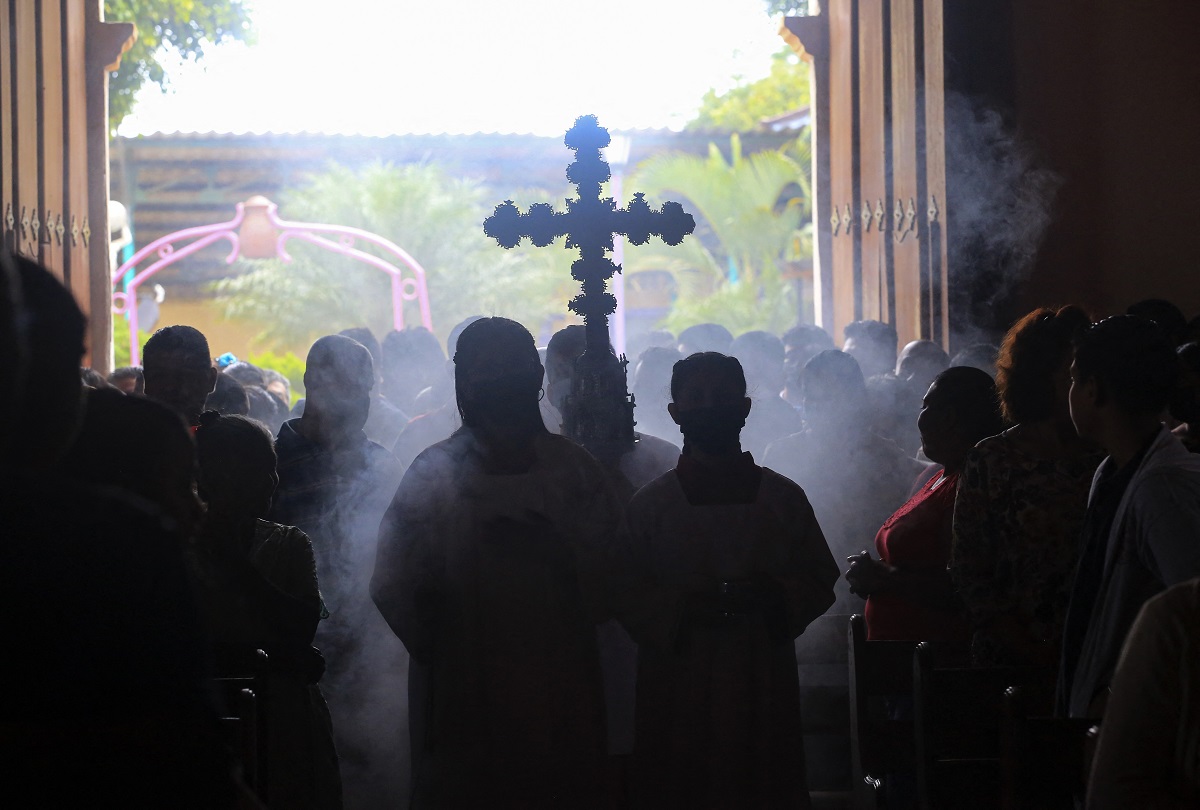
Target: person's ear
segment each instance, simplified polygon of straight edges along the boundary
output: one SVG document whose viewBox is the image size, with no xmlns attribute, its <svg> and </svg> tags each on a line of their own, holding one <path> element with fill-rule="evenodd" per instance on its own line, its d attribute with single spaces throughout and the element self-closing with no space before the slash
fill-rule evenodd
<svg viewBox="0 0 1200 810">
<path fill-rule="evenodd" d="M 668 412 L 675 424 L 679 425 L 680 423 L 678 416 L 678 410 L 677 405 L 673 402 L 667 404 L 667 408 Z"/>
<path fill-rule="evenodd" d="M 214 392 L 216 387 L 219 371 L 215 365 L 209 367 L 208 374 L 209 374 L 208 393 Z"/>
<path fill-rule="evenodd" d="M 744 397 L 742 403 L 741 414 L 742 418 L 747 418 L 752 408 L 752 401 L 750 397 Z"/>
</svg>

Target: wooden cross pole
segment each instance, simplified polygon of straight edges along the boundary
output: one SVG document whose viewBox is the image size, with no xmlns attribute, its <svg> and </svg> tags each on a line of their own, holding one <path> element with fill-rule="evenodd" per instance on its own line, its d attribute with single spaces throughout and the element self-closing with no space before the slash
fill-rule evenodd
<svg viewBox="0 0 1200 810">
<path fill-rule="evenodd" d="M 675 246 L 695 229 L 694 218 L 677 202 L 665 202 L 659 210 L 653 210 L 639 192 L 626 209 L 617 209 L 614 199 L 601 197 L 601 185 L 611 178 L 611 171 L 600 150 L 610 143 L 609 132 L 591 115 L 578 118 L 563 140 L 576 157 L 566 170 L 567 179 L 577 187 L 577 198 L 566 201 L 567 212 L 559 212 L 547 203 L 534 204 L 523 215 L 511 200 L 501 203 L 484 223 L 484 232 L 509 250 L 527 236 L 535 246 L 546 247 L 558 236 L 567 236 L 566 248 L 579 250 L 580 258 L 571 265 L 572 277 L 582 284 L 582 292 L 569 302 L 569 308 L 584 319 L 587 339 L 585 354 L 578 359 L 564 425 L 569 434 L 602 459 L 623 452 L 635 442 L 632 413 L 625 378 L 625 359 L 617 360 L 609 343 L 608 316 L 616 310 L 616 298 L 606 290 L 607 280 L 622 269 L 606 256 L 613 250 L 614 234 L 624 235 L 633 245 L 645 244 L 654 235 Z"/>
</svg>

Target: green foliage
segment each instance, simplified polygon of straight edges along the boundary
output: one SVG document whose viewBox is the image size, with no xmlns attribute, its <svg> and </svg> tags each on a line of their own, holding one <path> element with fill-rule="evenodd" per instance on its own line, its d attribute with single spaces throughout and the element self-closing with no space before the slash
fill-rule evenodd
<svg viewBox="0 0 1200 810">
<path fill-rule="evenodd" d="M 106 20 L 135 23 L 138 34 L 137 40 L 122 59 L 119 69 L 111 75 L 109 84 L 110 102 L 109 108 L 110 130 L 115 131 L 124 117 L 133 109 L 135 93 L 148 81 L 165 90 L 169 85 L 169 78 L 159 60 L 163 46 L 167 46 L 191 61 L 203 58 L 207 47 L 229 40 L 253 41 L 253 36 L 247 0 L 105 0 L 105 16 Z"/>
<path fill-rule="evenodd" d="M 664 269 L 674 274 L 678 297 L 664 325 L 675 332 L 700 322 L 720 322 L 735 333 L 756 329 L 779 332 L 797 321 L 798 303 L 793 286 L 782 277 L 783 262 L 811 255 L 809 212 L 808 168 L 801 145 L 795 157 L 783 150 L 744 155 L 737 134 L 731 136 L 729 161 L 713 143 L 707 158 L 669 152 L 639 164 L 630 185 L 657 199 L 678 198 L 697 219 L 697 232 L 674 249 L 656 243 L 626 248 L 626 264 L 631 272 L 643 269 Z"/>
<path fill-rule="evenodd" d="M 335 164 L 281 201 L 280 212 L 285 219 L 353 226 L 388 238 L 412 255 L 426 270 L 434 328 L 443 338 L 454 325 L 471 314 L 501 314 L 524 323 L 535 335 L 547 318 L 564 311 L 572 286 L 569 269 L 572 253 L 555 248 L 503 250 L 483 234 L 482 224 L 497 197 L 477 182 L 452 178 L 432 164 L 396 166 L 378 163 L 356 170 Z M 274 347 L 303 345 L 321 335 L 364 324 L 380 336 L 392 328 L 390 282 L 379 270 L 295 240 L 287 245 L 294 259 L 289 265 L 277 260 L 240 262 L 240 275 L 218 282 L 214 289 L 227 317 L 259 324 L 264 328 L 255 340 Z M 407 324 L 421 323 L 415 302 L 405 306 Z M 539 195 L 528 192 L 518 202 L 538 201 Z M 361 250 L 379 252 L 360 243 Z"/>
<path fill-rule="evenodd" d="M 124 315 L 113 315 L 114 369 L 131 365 L 129 320 Z M 149 339 L 150 335 L 144 331 L 139 330 L 139 349 Z"/>
<path fill-rule="evenodd" d="M 813 9 L 813 5 L 812 0 L 763 0 L 768 14 L 773 15 L 784 14 L 790 16 L 806 16 L 812 13 Z"/>
<path fill-rule="evenodd" d="M 710 89 L 704 96 L 696 117 L 686 125 L 690 129 L 714 129 L 737 132 L 758 130 L 761 120 L 781 115 L 809 104 L 810 96 L 809 65 L 798 58 L 790 47 L 785 46 L 774 55 L 769 75 L 757 81 L 739 85 L 721 95 Z"/>
<path fill-rule="evenodd" d="M 270 351 L 265 351 L 251 354 L 242 359 L 260 368 L 271 369 L 283 375 L 290 382 L 291 400 L 290 405 L 294 405 L 303 396 L 305 391 L 303 378 L 306 365 L 305 361 L 291 352 L 277 353 Z"/>
</svg>

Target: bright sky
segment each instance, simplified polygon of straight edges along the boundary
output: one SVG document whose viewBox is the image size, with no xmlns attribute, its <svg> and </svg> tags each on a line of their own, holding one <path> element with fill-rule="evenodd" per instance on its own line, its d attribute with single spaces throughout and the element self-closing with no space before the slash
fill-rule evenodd
<svg viewBox="0 0 1200 810">
<path fill-rule="evenodd" d="M 259 42 L 251 48 L 238 43 L 213 48 L 203 62 L 171 68 L 173 91 L 164 96 L 152 85 L 141 90 L 136 108 L 119 129 L 122 136 L 175 131 L 360 133 L 374 135 L 402 133 L 528 132 L 558 136 L 581 114 L 595 113 L 609 129 L 680 127 L 694 114 L 704 91 L 766 76 L 772 54 L 783 45 L 761 0 L 252 0 Z"/>
</svg>

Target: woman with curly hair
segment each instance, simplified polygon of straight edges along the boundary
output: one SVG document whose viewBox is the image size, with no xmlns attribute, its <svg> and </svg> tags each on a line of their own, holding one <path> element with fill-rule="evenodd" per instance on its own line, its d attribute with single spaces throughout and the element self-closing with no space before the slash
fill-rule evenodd
<svg viewBox="0 0 1200 810">
<path fill-rule="evenodd" d="M 1091 322 L 1080 308 L 1066 307 L 1058 310 L 1038 309 L 1018 320 L 1004 338 L 997 362 L 997 384 L 1003 416 L 1011 427 L 996 436 L 981 441 L 967 457 L 961 470 L 954 512 L 950 573 L 972 624 L 972 657 L 977 665 L 1019 665 L 1052 667 L 1056 663 L 1090 482 L 1103 454 L 1077 437 L 1070 415 L 1068 399 L 1073 338 Z"/>
</svg>

